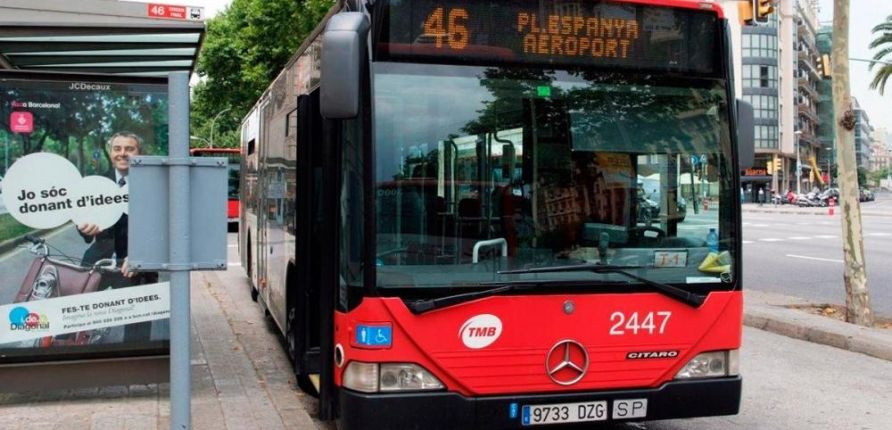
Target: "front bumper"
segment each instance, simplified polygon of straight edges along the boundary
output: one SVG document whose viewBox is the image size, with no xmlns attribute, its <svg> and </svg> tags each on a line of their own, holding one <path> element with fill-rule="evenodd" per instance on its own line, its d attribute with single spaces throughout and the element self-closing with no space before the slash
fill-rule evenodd
<svg viewBox="0 0 892 430">
<path fill-rule="evenodd" d="M 625 390 L 469 398 L 452 392 L 409 393 L 401 394 L 364 394 L 345 389 L 340 389 L 339 422 L 337 427 L 341 430 L 370 429 L 406 430 L 503 429 L 528 428 L 521 424 L 520 413 L 512 419 L 510 412 L 512 403 L 518 406 L 527 405 L 608 400 L 607 422 L 611 422 L 613 400 L 647 398 L 647 416 L 639 421 L 738 414 L 739 409 L 742 383 L 741 376 L 736 377 L 678 381 L 671 381 L 658 388 Z"/>
</svg>

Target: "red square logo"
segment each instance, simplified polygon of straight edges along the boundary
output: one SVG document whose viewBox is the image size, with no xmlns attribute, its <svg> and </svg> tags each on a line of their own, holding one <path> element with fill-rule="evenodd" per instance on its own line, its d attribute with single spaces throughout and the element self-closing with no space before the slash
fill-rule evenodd
<svg viewBox="0 0 892 430">
<path fill-rule="evenodd" d="M 13 133 L 33 133 L 33 114 L 30 112 L 12 112 L 10 116 L 10 128 Z"/>
</svg>

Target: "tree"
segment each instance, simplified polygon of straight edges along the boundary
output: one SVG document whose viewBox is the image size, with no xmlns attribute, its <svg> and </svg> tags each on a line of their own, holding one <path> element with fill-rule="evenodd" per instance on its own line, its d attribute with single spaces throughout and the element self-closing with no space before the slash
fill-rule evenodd
<svg viewBox="0 0 892 430">
<path fill-rule="evenodd" d="M 215 147 L 237 147 L 239 143 L 238 128 L 242 119 L 268 86 L 281 71 L 304 39 L 308 36 L 333 4 L 333 0 L 234 0 L 224 12 L 208 21 L 204 45 L 197 62 L 196 71 L 201 80 L 194 89 L 191 117 L 191 127 L 193 135 L 209 140 L 213 134 Z M 213 119 L 222 112 L 218 119 Z"/>
<path fill-rule="evenodd" d="M 842 237 L 844 257 L 844 282 L 846 293 L 846 321 L 869 327 L 874 323 L 870 304 L 863 242 L 862 221 L 859 199 L 859 190 L 854 145 L 855 116 L 850 91 L 848 40 L 849 36 L 849 0 L 834 0 L 832 56 L 832 69 L 833 104 L 839 126 L 836 131 L 838 170 L 842 216 Z"/>
<path fill-rule="evenodd" d="M 888 61 L 892 60 L 892 14 L 885 19 L 887 20 L 871 29 L 876 38 L 869 45 L 870 49 L 880 48 L 873 56 L 873 60 L 880 61 Z M 881 95 L 884 94 L 884 90 L 887 82 L 892 74 L 892 64 L 887 64 L 872 62 L 869 66 L 869 70 L 873 70 L 874 66 L 881 65 L 877 70 L 870 85 L 870 89 L 878 89 Z"/>
<path fill-rule="evenodd" d="M 869 177 L 871 185 L 879 186 L 882 180 L 888 178 L 886 177 L 892 176 L 892 168 L 886 167 L 884 168 L 870 172 L 867 176 Z"/>
</svg>

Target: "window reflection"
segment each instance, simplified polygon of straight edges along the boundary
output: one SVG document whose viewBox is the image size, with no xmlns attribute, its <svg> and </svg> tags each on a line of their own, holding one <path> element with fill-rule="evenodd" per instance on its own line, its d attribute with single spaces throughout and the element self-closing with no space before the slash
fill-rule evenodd
<svg viewBox="0 0 892 430">
<path fill-rule="evenodd" d="M 684 282 L 685 277 L 698 275 L 697 264 L 708 254 L 707 237 L 711 228 L 720 236 L 721 249 L 731 249 L 730 237 L 720 231 L 720 215 L 728 219 L 731 212 L 720 210 L 718 196 L 730 192 L 726 95 L 720 82 L 651 84 L 653 77 L 636 80 L 611 75 L 535 70 L 378 63 L 375 77 L 376 251 L 380 285 L 456 283 L 495 277 L 495 268 L 568 264 L 569 260 L 654 266 L 654 250 L 669 249 L 683 251 L 691 263 L 661 274 L 672 282 Z M 583 277 L 587 274 L 573 273 L 553 276 Z"/>
</svg>

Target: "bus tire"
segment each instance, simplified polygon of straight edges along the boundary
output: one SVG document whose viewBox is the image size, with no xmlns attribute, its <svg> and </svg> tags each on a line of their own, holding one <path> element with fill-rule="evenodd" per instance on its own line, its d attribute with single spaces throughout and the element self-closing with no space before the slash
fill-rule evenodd
<svg viewBox="0 0 892 430">
<path fill-rule="evenodd" d="M 250 295 L 253 302 L 257 302 L 259 295 L 259 291 L 256 287 L 253 282 L 253 268 L 252 259 L 253 253 L 252 248 L 251 237 L 249 233 L 246 242 L 247 253 L 246 260 L 247 274 L 249 282 L 250 289 Z"/>
</svg>

